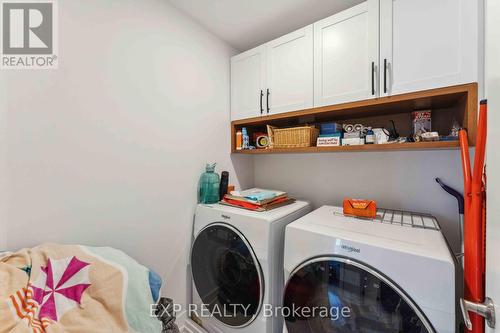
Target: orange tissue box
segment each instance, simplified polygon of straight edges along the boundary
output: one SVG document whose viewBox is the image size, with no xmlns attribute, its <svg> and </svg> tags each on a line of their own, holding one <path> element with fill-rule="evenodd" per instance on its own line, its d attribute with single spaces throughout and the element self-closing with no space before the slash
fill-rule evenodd
<svg viewBox="0 0 500 333">
<path fill-rule="evenodd" d="M 343 214 L 348 215 L 366 218 L 375 218 L 377 211 L 377 206 L 376 201 L 372 200 L 350 199 L 344 199 L 343 204 Z"/>
</svg>

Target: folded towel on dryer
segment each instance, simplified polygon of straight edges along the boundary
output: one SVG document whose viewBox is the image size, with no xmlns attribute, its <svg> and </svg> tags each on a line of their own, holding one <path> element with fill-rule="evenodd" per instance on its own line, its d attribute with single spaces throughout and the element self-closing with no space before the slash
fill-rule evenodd
<svg viewBox="0 0 500 333">
<path fill-rule="evenodd" d="M 227 196 L 231 199 L 236 200 L 243 201 L 259 205 L 263 205 L 273 201 L 278 198 L 286 197 L 287 193 L 282 191 L 278 191 L 270 190 L 256 188 L 253 188 L 242 191 L 233 191 Z"/>
</svg>

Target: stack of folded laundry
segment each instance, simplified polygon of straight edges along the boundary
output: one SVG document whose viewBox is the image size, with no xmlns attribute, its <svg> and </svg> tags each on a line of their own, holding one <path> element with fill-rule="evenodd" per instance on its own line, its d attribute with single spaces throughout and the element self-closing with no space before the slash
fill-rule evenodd
<svg viewBox="0 0 500 333">
<path fill-rule="evenodd" d="M 243 191 L 233 191 L 225 195 L 223 199 L 220 203 L 226 205 L 256 211 L 266 211 L 289 204 L 295 201 L 295 200 L 289 197 L 286 192 L 254 188 Z"/>
</svg>

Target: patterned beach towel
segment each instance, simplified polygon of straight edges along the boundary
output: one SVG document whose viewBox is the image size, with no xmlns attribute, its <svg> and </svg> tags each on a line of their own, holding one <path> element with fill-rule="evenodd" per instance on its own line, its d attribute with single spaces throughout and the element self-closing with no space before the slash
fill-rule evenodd
<svg viewBox="0 0 500 333">
<path fill-rule="evenodd" d="M 100 248 L 72 245 L 45 244 L 34 248 L 21 250 L 17 252 L 0 254 L 0 333 L 7 332 L 51 333 L 62 332 L 74 333 L 89 332 L 103 333 L 136 332 L 161 332 L 162 328 L 161 322 L 151 314 L 151 304 L 157 303 L 161 281 L 157 275 L 122 252 L 112 248 L 104 247 Z"/>
</svg>

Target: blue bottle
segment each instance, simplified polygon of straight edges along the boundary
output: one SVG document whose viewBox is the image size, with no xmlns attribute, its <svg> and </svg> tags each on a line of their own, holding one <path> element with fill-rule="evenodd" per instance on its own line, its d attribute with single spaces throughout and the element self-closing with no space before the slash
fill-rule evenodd
<svg viewBox="0 0 500 333">
<path fill-rule="evenodd" d="M 369 127 L 366 133 L 365 139 L 365 143 L 368 144 L 375 144 L 375 136 L 374 132 L 371 127 Z"/>
<path fill-rule="evenodd" d="M 218 202 L 220 193 L 219 192 L 220 181 L 219 174 L 215 173 L 215 169 L 216 163 L 212 164 L 206 164 L 206 172 L 202 174 L 199 181 L 198 192 L 198 203 L 207 204 L 213 204 Z"/>
</svg>

